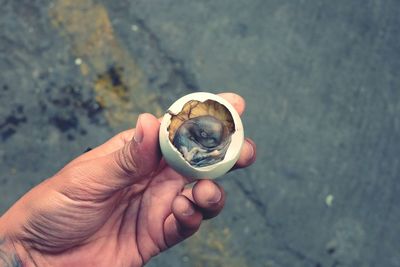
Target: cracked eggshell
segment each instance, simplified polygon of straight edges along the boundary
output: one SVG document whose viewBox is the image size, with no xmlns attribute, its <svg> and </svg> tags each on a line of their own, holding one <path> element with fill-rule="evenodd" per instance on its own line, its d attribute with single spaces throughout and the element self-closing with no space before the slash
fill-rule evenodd
<svg viewBox="0 0 400 267">
<path fill-rule="evenodd" d="M 159 136 L 159 140 L 162 153 L 167 163 L 175 170 L 186 177 L 198 179 L 209 178 L 215 178 L 221 176 L 229 171 L 235 164 L 239 157 L 244 141 L 244 134 L 243 125 L 239 115 L 233 106 L 225 99 L 215 94 L 203 92 L 199 92 L 186 95 L 174 102 L 163 117 L 160 127 Z M 233 118 L 234 126 L 234 131 L 231 137 L 231 142 L 223 160 L 210 166 L 198 167 L 194 167 L 187 162 L 183 156 L 173 144 L 170 140 L 168 128 L 171 122 L 172 114 L 177 114 L 182 111 L 185 104 L 191 100 L 195 100 L 203 102 L 210 100 L 215 101 L 227 108 Z"/>
</svg>

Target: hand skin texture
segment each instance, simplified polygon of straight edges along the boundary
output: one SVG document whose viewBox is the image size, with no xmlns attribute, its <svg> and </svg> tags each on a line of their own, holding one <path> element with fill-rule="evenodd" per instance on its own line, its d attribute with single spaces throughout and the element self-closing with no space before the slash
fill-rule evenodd
<svg viewBox="0 0 400 267">
<path fill-rule="evenodd" d="M 213 181 L 207 180 L 196 181 L 192 188 L 185 186 L 194 181 L 180 175 L 169 167 L 161 158 L 158 140 L 159 120 L 150 114 L 141 114 L 138 119 L 136 128 L 122 132 L 105 143 L 73 160 L 52 177 L 46 180 L 28 192 L 0 218 L 0 267 L 11 266 L 64 266 L 129 267 L 142 266 L 154 256 L 189 237 L 197 231 L 202 221 L 216 216 L 224 207 L 225 197 L 223 189 Z M 256 158 L 254 142 L 247 138 L 235 168 L 248 167 Z M 245 102 L 240 96 L 230 93 L 225 93 L 220 95 L 231 102 L 240 114 L 244 112 Z"/>
</svg>

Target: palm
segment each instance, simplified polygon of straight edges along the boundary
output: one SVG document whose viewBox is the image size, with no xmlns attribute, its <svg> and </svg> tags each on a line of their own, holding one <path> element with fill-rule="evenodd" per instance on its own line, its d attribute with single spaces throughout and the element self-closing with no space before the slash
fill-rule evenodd
<svg viewBox="0 0 400 267">
<path fill-rule="evenodd" d="M 64 244 L 60 243 L 56 247 L 65 249 L 54 255 L 49 257 L 51 261 L 64 262 L 65 266 L 74 266 L 75 262 L 70 262 L 71 257 L 65 257 L 65 255 L 75 254 L 74 261 L 79 260 L 79 266 L 140 266 L 153 256 L 173 245 L 165 240 L 166 236 L 180 233 L 167 233 L 164 227 L 168 217 L 172 217 L 171 207 L 174 199 L 182 190 L 187 180 L 173 171 L 169 167 L 165 167 L 153 177 L 127 187 L 117 192 L 99 205 L 87 208 L 84 214 L 89 222 L 94 215 L 97 219 L 91 224 L 86 224 L 77 232 L 90 233 L 76 238 L 77 242 L 71 243 L 69 235 L 60 237 L 65 240 Z M 62 208 L 82 215 L 82 203 L 66 202 L 68 206 Z M 69 220 L 64 223 L 70 225 L 81 225 L 81 221 L 87 219 L 79 217 L 77 222 Z M 59 228 L 56 232 L 68 233 Z"/>
<path fill-rule="evenodd" d="M 185 182 L 183 177 L 177 175 L 167 167 L 154 177 L 140 186 L 127 190 L 126 197 L 113 215 L 117 223 L 112 222 L 107 226 L 105 235 L 111 235 L 116 240 L 115 244 L 119 247 L 128 251 L 122 251 L 120 259 L 128 266 L 133 263 L 141 262 L 145 263 L 153 256 L 166 249 L 170 246 L 165 239 L 165 236 L 172 233 L 167 233 L 164 226 L 165 222 L 169 216 L 173 216 L 171 210 L 172 203 L 174 199 L 183 189 Z M 112 266 L 107 264 L 103 266 Z"/>
</svg>

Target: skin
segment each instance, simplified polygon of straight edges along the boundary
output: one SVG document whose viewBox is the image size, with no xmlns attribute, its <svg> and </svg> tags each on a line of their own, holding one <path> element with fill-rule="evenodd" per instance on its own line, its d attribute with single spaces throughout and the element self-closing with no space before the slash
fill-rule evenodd
<svg viewBox="0 0 400 267">
<path fill-rule="evenodd" d="M 197 180 L 192 188 L 186 186 L 193 181 L 180 175 L 165 164 L 160 154 L 158 140 L 159 120 L 150 114 L 142 114 L 138 120 L 136 129 L 124 131 L 98 147 L 80 156 L 68 164 L 57 173 L 29 191 L 0 218 L 0 267 L 11 266 L 98 266 L 142 266 L 154 256 L 189 237 L 198 230 L 202 221 L 217 216 L 224 206 L 226 196 L 222 188 L 211 180 Z M 255 145 L 251 140 L 247 139 L 235 168 L 247 167 L 255 161 Z M 230 101 L 240 114 L 244 112 L 245 102 L 240 96 L 230 93 L 220 95 Z"/>
</svg>

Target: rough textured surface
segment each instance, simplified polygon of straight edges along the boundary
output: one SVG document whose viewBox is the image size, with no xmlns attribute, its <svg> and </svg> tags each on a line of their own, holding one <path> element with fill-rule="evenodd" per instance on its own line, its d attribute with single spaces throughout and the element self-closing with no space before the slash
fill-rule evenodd
<svg viewBox="0 0 400 267">
<path fill-rule="evenodd" d="M 24 192 L 54 172 L 88 146 L 99 144 L 122 128 L 132 127 L 136 115 L 148 107 L 154 114 L 164 109 L 175 99 L 188 92 L 202 90 L 215 92 L 229 90 L 238 92 L 246 98 L 248 106 L 244 119 L 246 132 L 258 142 L 258 162 L 250 169 L 227 175 L 221 182 L 228 193 L 227 207 L 220 217 L 204 226 L 202 231 L 189 241 L 154 259 L 148 266 L 248 266 L 277 267 L 400 266 L 400 230 L 399 226 L 400 212 L 395 205 L 400 201 L 400 159 L 399 155 L 400 127 L 400 60 L 399 2 L 366 0 L 312 1 L 255 0 L 241 1 L 158 0 L 82 1 L 62 0 L 54 1 L 0 0 L 0 213 Z"/>
</svg>

